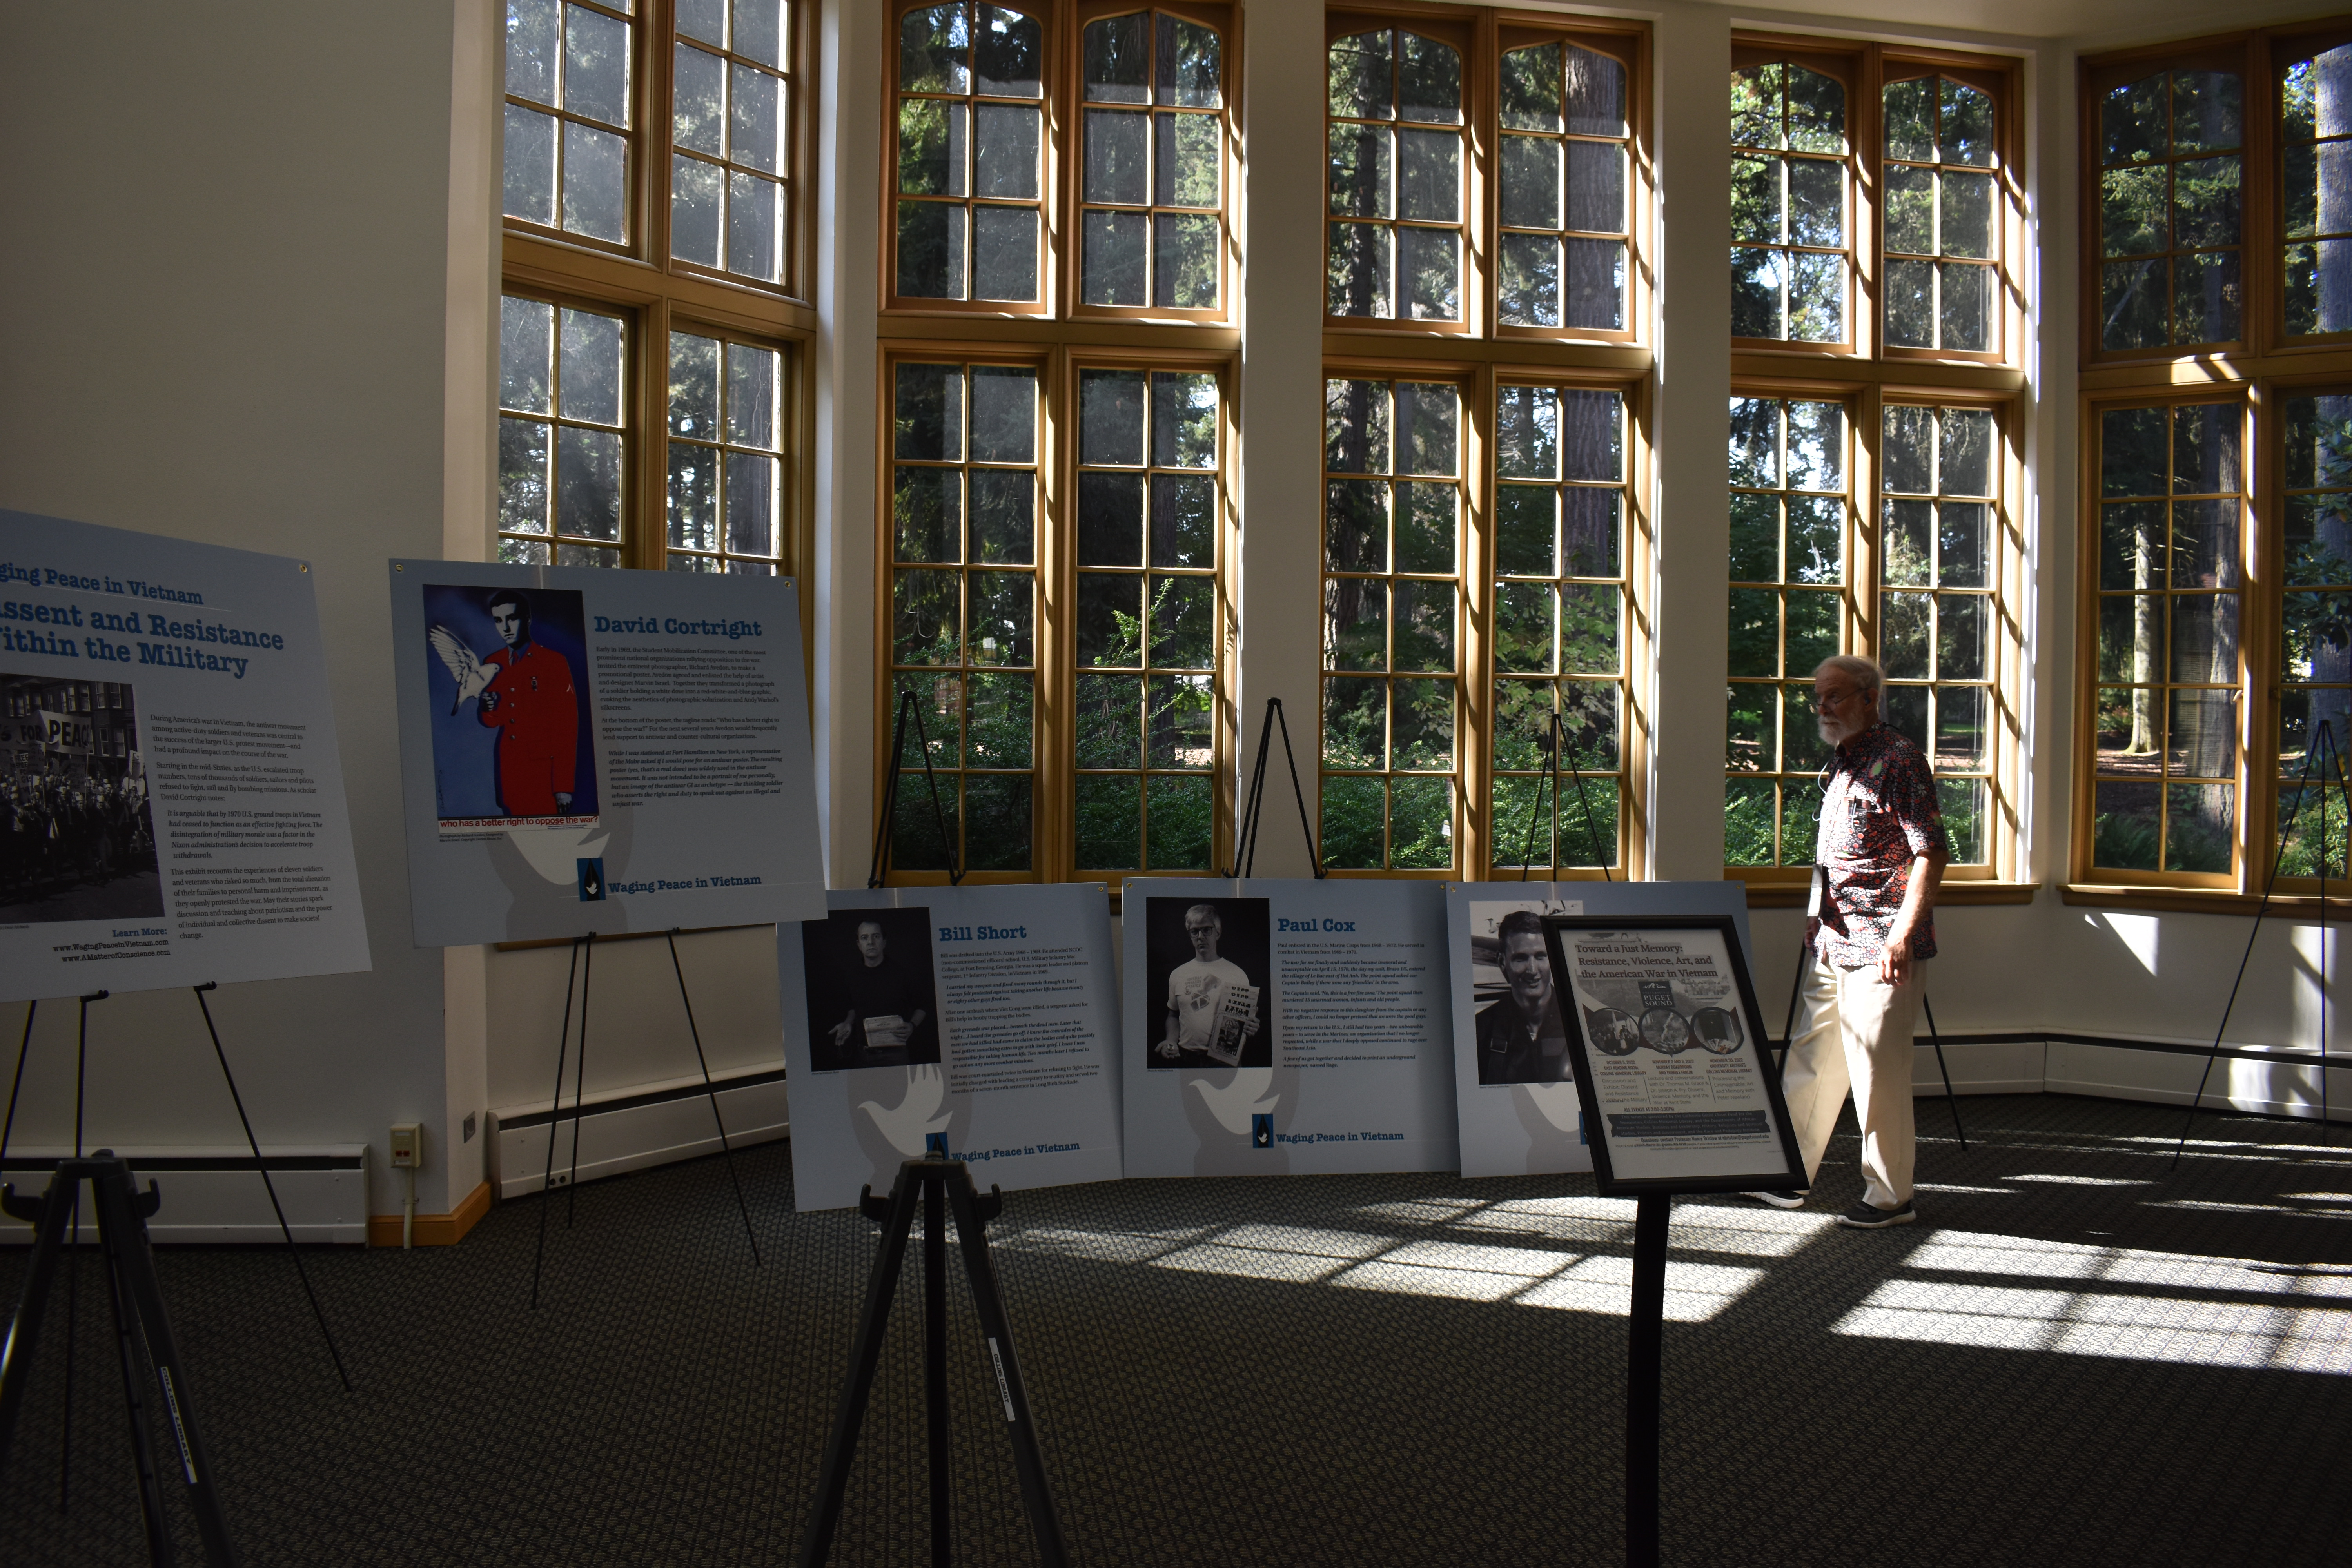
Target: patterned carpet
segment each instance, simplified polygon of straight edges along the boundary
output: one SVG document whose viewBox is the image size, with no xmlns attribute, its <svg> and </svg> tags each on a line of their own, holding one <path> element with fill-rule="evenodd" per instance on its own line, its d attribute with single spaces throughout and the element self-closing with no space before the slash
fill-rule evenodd
<svg viewBox="0 0 2352 1568">
<path fill-rule="evenodd" d="M 1859 1189 L 1849 1128 L 1806 1211 L 1787 1215 L 1717 1198 L 1676 1206 L 1665 1344 L 1664 1551 L 1675 1564 L 2310 1563 L 2345 1561 L 2352 1508 L 2335 1468 L 2352 1439 L 2352 1131 L 2240 1117 L 2205 1117 L 2179 1175 L 2166 1178 L 2175 1110 L 2041 1095 L 1966 1100 L 1973 1148 L 1958 1151 L 1941 1105 L 1922 1102 L 1920 1226 L 1854 1234 L 1827 1222 Z M 1622 1562 L 1622 1396 L 1632 1206 L 1593 1197 L 1590 1179 L 1413 1176 L 1122 1183 L 1012 1194 L 993 1232 L 1006 1296 L 1075 1560 L 1085 1564 L 1597 1564 Z M 876 1231 L 848 1212 L 794 1216 L 783 1145 L 740 1157 L 767 1262 L 751 1268 L 723 1165 L 706 1160 L 583 1187 L 574 1226 L 550 1226 L 545 1305 L 527 1309 L 536 1207 L 504 1205 L 456 1249 L 314 1251 L 315 1276 L 360 1392 L 340 1393 L 286 1258 L 265 1248 L 167 1248 L 158 1264 L 248 1564 L 739 1564 L 791 1561 L 836 1394 Z M 0 1503 L 0 1563 L 86 1568 L 144 1562 L 100 1285 L 83 1272 L 70 1512 L 57 1510 L 65 1338 L 55 1312 Z M 912 1258 L 834 1562 L 896 1565 L 928 1561 L 916 1277 Z M 951 1262 L 959 1563 L 1034 1561 L 961 1277 Z M 0 1303 L 15 1301 L 25 1254 L 0 1256 Z M 191 1519 L 176 1518 L 185 1562 L 201 1561 Z"/>
</svg>

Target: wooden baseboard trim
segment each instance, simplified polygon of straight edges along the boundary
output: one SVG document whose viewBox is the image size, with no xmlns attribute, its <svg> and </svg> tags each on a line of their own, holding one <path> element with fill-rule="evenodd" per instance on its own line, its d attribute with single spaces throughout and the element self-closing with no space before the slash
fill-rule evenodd
<svg viewBox="0 0 2352 1568">
<path fill-rule="evenodd" d="M 492 1184 L 484 1180 L 450 1214 L 417 1214 L 413 1222 L 413 1243 L 417 1247 L 455 1245 L 488 1213 L 492 1202 Z M 368 1225 L 368 1246 L 375 1247 L 387 1247 L 396 1248 L 402 1245 L 403 1215 L 371 1215 Z"/>
</svg>

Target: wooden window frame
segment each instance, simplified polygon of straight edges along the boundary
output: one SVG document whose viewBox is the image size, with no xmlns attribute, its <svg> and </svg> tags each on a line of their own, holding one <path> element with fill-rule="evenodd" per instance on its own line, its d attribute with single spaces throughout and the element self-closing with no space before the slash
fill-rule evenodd
<svg viewBox="0 0 2352 1568">
<path fill-rule="evenodd" d="M 2011 56 L 1840 41 L 1810 36 L 1740 31 L 1734 33 L 1732 68 L 1782 60 L 1835 76 L 1846 83 L 1849 94 L 1848 148 L 1843 159 L 1850 193 L 1848 337 L 1840 342 L 1733 337 L 1734 355 L 1775 354 L 1885 363 L 1972 365 L 2012 371 L 2022 364 L 2028 331 L 2023 265 L 2030 255 L 2022 154 L 2024 113 L 2021 65 Z M 1884 232 L 1885 169 L 1884 92 L 1890 83 L 1933 74 L 1950 78 L 1990 92 L 1994 100 L 1997 254 L 1991 259 L 1998 292 L 1994 350 L 1968 351 L 1889 343 L 1885 322 L 1887 263 Z M 1781 374 L 1802 375 L 1818 372 L 1789 370 Z"/>
<path fill-rule="evenodd" d="M 1479 613 L 1473 581 L 1484 531 L 1475 520 L 1491 510 L 1483 500 L 1493 485 L 1478 477 L 1491 469 L 1491 408 L 1482 415 L 1476 404 L 1482 395 L 1491 402 L 1491 379 L 1475 361 L 1326 359 L 1323 381 L 1355 380 L 1452 385 L 1457 394 L 1456 477 L 1461 503 L 1457 517 L 1454 561 L 1455 663 L 1449 679 L 1454 683 L 1454 762 L 1449 771 L 1399 770 L 1391 753 L 1379 770 L 1332 769 L 1324 759 L 1325 683 L 1356 674 L 1329 669 L 1324 649 L 1325 584 L 1336 574 L 1437 582 L 1438 574 L 1398 573 L 1392 556 L 1384 574 L 1335 574 L 1329 566 L 1322 511 L 1328 493 L 1324 437 L 1318 441 L 1318 571 L 1313 609 L 1318 627 L 1317 703 L 1310 730 L 1318 801 L 1317 854 L 1323 857 L 1321 801 L 1326 778 L 1370 777 L 1387 784 L 1398 775 L 1449 780 L 1454 863 L 1444 868 L 1345 868 L 1325 864 L 1328 877 L 1341 879 L 1461 879 L 1471 820 L 1476 815 L 1468 748 L 1474 713 L 1484 719 L 1489 705 L 1473 699 L 1474 671 L 1484 668 L 1489 620 Z M 1377 478 L 1388 482 L 1443 482 L 1400 472 L 1392 465 Z M 1399 672 L 1390 668 L 1362 676 L 1393 682 Z M 1384 836 L 1383 859 L 1393 847 Z M 1384 834 L 1393 820 L 1384 816 Z"/>
<path fill-rule="evenodd" d="M 730 337 L 781 352 L 777 574 L 794 580 L 805 653 L 814 668 L 814 356 L 819 321 L 814 307 L 814 72 L 817 8 L 808 0 L 786 0 L 785 56 L 786 218 L 780 280 L 771 282 L 675 260 L 668 256 L 675 0 L 638 0 L 632 40 L 632 243 L 616 247 L 511 217 L 501 218 L 501 291 L 614 313 L 625 319 L 624 475 L 621 562 L 625 568 L 665 569 L 667 563 L 667 347 L 672 330 Z M 487 547 L 495 560 L 499 535 L 494 518 Z"/>
<path fill-rule="evenodd" d="M 2279 29 L 2260 36 L 2263 55 L 2259 111 L 2273 147 L 2263 182 L 2275 184 L 2272 209 L 2276 221 L 2263 233 L 2262 244 L 2266 255 L 2261 271 L 2273 281 L 2276 306 L 2267 321 L 2264 341 L 2273 353 L 2335 350 L 2352 345 L 2352 329 L 2331 333 L 2293 334 L 2285 324 L 2286 290 L 2284 269 L 2286 198 L 2284 163 L 2286 142 L 2284 132 L 2284 79 L 2285 68 L 2296 60 L 2320 51 L 2352 44 L 2352 16 L 2323 23 Z M 2338 239 L 2337 243 L 2352 246 L 2352 240 Z"/>
<path fill-rule="evenodd" d="M 1561 858 L 1555 880 L 1644 880 L 1649 875 L 1646 784 L 1654 724 L 1652 687 L 1654 667 L 1653 589 L 1657 560 L 1652 499 L 1655 492 L 1653 375 L 1627 375 L 1594 366 L 1505 360 L 1487 367 L 1478 409 L 1481 452 L 1471 483 L 1471 514 L 1478 525 L 1469 549 L 1471 620 L 1478 631 L 1464 658 L 1466 715 L 1464 767 L 1467 799 L 1477 806 L 1460 838 L 1460 863 L 1472 879 L 1498 881 L 1522 877 L 1525 867 L 1506 858 L 1514 825 L 1495 822 L 1494 702 L 1493 632 L 1497 585 L 1495 500 L 1499 490 L 1494 424 L 1498 388 L 1505 384 L 1541 384 L 1565 389 L 1620 393 L 1624 407 L 1624 518 L 1621 628 L 1621 694 L 1617 863 L 1605 868 Z M 1516 342 L 1500 346 L 1507 352 L 1525 347 Z"/>
<path fill-rule="evenodd" d="M 1464 59 L 1461 320 L 1457 321 L 1336 315 L 1328 308 L 1330 215 L 1328 181 L 1330 114 L 1322 114 L 1327 141 L 1321 221 L 1326 332 L 1381 333 L 1480 342 L 1526 342 L 1632 345 L 1645 344 L 1655 303 L 1655 198 L 1651 27 L 1545 12 L 1434 6 L 1378 0 L 1354 0 L 1325 14 L 1325 47 L 1340 37 L 1379 28 L 1403 28 L 1459 48 Z M 1496 165 L 1501 134 L 1496 78 L 1503 50 L 1558 40 L 1615 58 L 1627 69 L 1627 279 L 1624 329 L 1549 328 L 1500 323 L 1496 295 L 1501 230 Z M 1392 231 L 1402 219 L 1382 220 Z"/>
<path fill-rule="evenodd" d="M 1627 176 L 1625 327 L 1619 330 L 1524 325 L 1501 321 L 1499 305 L 1501 236 L 1499 172 L 1485 182 L 1486 200 L 1475 225 L 1486 318 L 1496 341 L 1568 342 L 1634 344 L 1647 342 L 1645 328 L 1655 309 L 1655 259 L 1652 253 L 1658 212 L 1652 130 L 1654 85 L 1651 30 L 1646 27 L 1610 26 L 1600 22 L 1554 14 L 1505 10 L 1490 13 L 1478 40 L 1484 58 L 1477 68 L 1485 105 L 1475 145 L 1483 163 L 1501 156 L 1500 94 L 1496 86 L 1505 51 L 1555 41 L 1615 58 L 1626 71 Z"/>
<path fill-rule="evenodd" d="M 1244 8 L 1194 0 L 1081 0 L 1067 28 L 1062 79 L 1067 83 L 1066 113 L 1061 117 L 1070 141 L 1060 185 L 1062 220 L 1048 222 L 1049 232 L 1067 249 L 1066 264 L 1059 269 L 1066 300 L 1063 312 L 1068 319 L 1117 321 L 1176 321 L 1222 326 L 1238 322 L 1238 244 L 1234 225 L 1234 197 L 1240 173 L 1237 124 Z M 1223 78 L 1216 117 L 1220 125 L 1219 279 L 1219 304 L 1214 309 L 1088 304 L 1084 301 L 1085 142 L 1086 134 L 1083 55 L 1086 28 L 1092 21 L 1139 13 L 1161 12 L 1217 31 L 1223 42 Z M 1154 203 L 1142 208 L 1148 226 L 1162 209 Z M 1147 103 L 1141 109 L 1148 116 L 1160 106 Z"/>
<path fill-rule="evenodd" d="M 2352 15 L 2255 29 L 2187 37 L 2084 58 L 2078 67 L 2084 193 L 2078 211 L 2084 300 L 2097 300 L 2099 107 L 2105 86 L 2178 65 L 2218 62 L 2242 71 L 2246 84 L 2241 254 L 2262 253 L 2259 263 L 2241 262 L 2242 340 L 2221 345 L 2176 345 L 2158 350 L 2103 351 L 2096 349 L 2097 311 L 2084 310 L 2078 395 L 2077 639 L 2072 753 L 2075 760 L 2065 901 L 2095 906 L 2216 911 L 2252 910 L 2262 899 L 2276 847 L 2284 560 L 2283 400 L 2298 393 L 2352 388 L 2352 334 L 2292 338 L 2284 333 L 2281 75 L 2286 63 L 2314 49 L 2352 40 Z M 2095 868 L 2095 627 L 2099 412 L 2109 407 L 2223 401 L 2242 398 L 2247 409 L 2245 579 L 2242 609 L 2239 755 L 2231 870 L 2224 875 Z M 2313 904 L 2317 882 L 2282 877 L 2272 904 L 2299 910 Z"/>
<path fill-rule="evenodd" d="M 1235 738 L 1234 654 L 1238 625 L 1239 533 L 1236 498 L 1238 345 L 1211 344 L 1165 332 L 1150 343 L 1103 346 L 966 336 L 887 340 L 880 347 L 877 397 L 877 431 L 892 428 L 896 364 L 902 363 L 1017 363 L 1034 367 L 1040 378 L 1034 678 L 1032 767 L 1032 864 L 1028 870 L 972 870 L 963 879 L 975 884 L 1084 881 L 1107 883 L 1116 898 L 1129 878 L 1170 873 L 1081 868 L 1076 864 L 1075 731 L 1076 564 L 1077 388 L 1080 371 L 1093 369 L 1173 370 L 1213 374 L 1219 383 L 1219 454 L 1217 465 L 1216 663 L 1213 677 L 1212 858 L 1221 868 L 1231 854 Z M 873 710 L 875 799 L 880 800 L 889 775 L 891 732 L 897 704 L 892 644 L 893 541 L 888 521 L 893 455 L 887 440 L 877 440 L 877 482 L 883 523 L 877 531 L 877 610 L 873 657 L 879 673 Z M 946 885 L 945 870 L 891 867 L 893 885 Z M 919 769 L 904 773 L 899 790 L 928 810 Z M 1148 764 L 1133 770 L 1140 777 L 1155 773 Z"/>
</svg>

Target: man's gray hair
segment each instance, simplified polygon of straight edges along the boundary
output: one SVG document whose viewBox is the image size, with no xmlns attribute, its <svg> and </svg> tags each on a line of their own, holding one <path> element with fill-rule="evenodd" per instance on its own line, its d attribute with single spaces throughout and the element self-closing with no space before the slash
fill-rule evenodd
<svg viewBox="0 0 2352 1568">
<path fill-rule="evenodd" d="M 1849 654 L 1836 654 L 1823 659 L 1814 671 L 1814 679 L 1833 672 L 1848 680 L 1857 691 L 1866 696 L 1871 711 L 1875 712 L 1879 710 L 1885 677 L 1881 666 L 1869 658 Z"/>
<path fill-rule="evenodd" d="M 1222 921 L 1220 913 L 1213 904 L 1205 903 L 1198 903 L 1188 908 L 1185 911 L 1184 920 L 1188 924 L 1197 914 L 1205 916 L 1222 931 Z"/>
</svg>

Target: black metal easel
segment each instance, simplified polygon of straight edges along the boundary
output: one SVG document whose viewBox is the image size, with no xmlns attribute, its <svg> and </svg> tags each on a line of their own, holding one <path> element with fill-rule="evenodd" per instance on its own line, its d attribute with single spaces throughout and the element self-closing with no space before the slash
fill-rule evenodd
<svg viewBox="0 0 2352 1568">
<path fill-rule="evenodd" d="M 1571 753 L 1561 716 L 1556 710 L 1549 715 L 1549 727 L 1539 747 L 1549 753 L 1548 767 L 1538 774 L 1538 788 L 1523 844 L 1521 881 L 1526 881 L 1532 864 L 1532 842 L 1537 824 L 1541 820 L 1545 778 L 1549 778 L 1555 814 L 1560 798 L 1560 769 L 1563 759 L 1578 791 L 1590 852 L 1606 880 L 1613 880 L 1609 861 L 1602 858 L 1584 779 Z M 1549 865 L 1551 881 L 1559 880 L 1559 835 L 1556 828 L 1549 837 L 1550 855 Z"/>
<path fill-rule="evenodd" d="M 868 889 L 884 888 L 890 868 L 895 817 L 901 778 L 905 769 L 904 741 L 910 717 L 922 754 L 923 772 L 946 860 L 950 887 L 959 886 L 965 870 L 954 837 L 948 829 L 933 769 L 927 734 L 915 692 L 903 690 L 895 722 L 889 770 L 878 805 L 876 840 L 867 885 Z"/>
<path fill-rule="evenodd" d="M 530 1298 L 534 1310 L 538 1304 L 546 1236 L 546 1200 L 552 1184 L 552 1171 L 561 1117 L 562 1082 L 569 1054 L 573 988 L 576 981 L 580 998 L 579 1023 L 580 1047 L 574 1066 L 574 1107 L 572 1118 L 571 1167 L 567 1181 L 567 1229 L 576 1215 L 577 1173 L 584 1102 L 585 1049 L 595 932 L 572 941 L 554 1091 L 551 1103 L 546 1165 L 539 1199 L 539 1219 Z M 755 1268 L 761 1262 L 754 1228 L 725 1128 L 676 945 L 677 927 L 665 933 L 696 1054 Z"/>
<path fill-rule="evenodd" d="M 1630 1310 L 1626 1409 L 1626 1561 L 1630 1568 L 1657 1568 L 1660 1547 L 1660 1415 L 1662 1398 L 1663 1320 L 1667 1247 L 1673 1194 L 1644 1194 L 1637 1196 Z"/>
<path fill-rule="evenodd" d="M 1280 698 L 1268 698 L 1251 784 L 1235 839 L 1233 866 L 1224 873 L 1229 879 L 1242 879 L 1252 874 L 1258 831 L 1261 821 L 1266 765 L 1276 725 L 1280 722 L 1282 742 L 1292 781 L 1303 833 L 1316 879 L 1324 879 L 1328 873 L 1319 858 L 1316 836 L 1304 802 L 1303 791 Z"/>
<path fill-rule="evenodd" d="M 2224 1033 L 2284 862 L 2284 849 L 2313 784 L 2313 770 L 2323 755 L 2334 765 L 2334 785 L 2347 806 L 2347 824 L 2352 826 L 2352 783 L 2347 783 L 2344 758 L 2334 735 L 2332 721 L 2322 721 L 2305 749 L 2304 767 L 2296 786 L 2294 806 L 2277 831 L 2277 848 L 2250 931 L 2246 946 L 2177 1144 L 2170 1170 L 2177 1169 L 2212 1067 L 2219 1055 Z M 2320 1011 L 2318 1038 L 2323 1142 L 2328 1141 L 2328 1066 L 2326 959 L 2328 854 L 2325 795 L 2329 781 L 2324 769 L 2317 781 L 2321 797 L 2318 867 L 2318 922 L 2322 945 L 2319 970 Z"/>
<path fill-rule="evenodd" d="M 979 1196 L 964 1162 L 939 1157 L 906 1160 L 887 1200 L 874 1198 L 870 1185 L 860 1190 L 860 1211 L 885 1228 L 856 1336 L 839 1411 L 821 1464 L 818 1487 L 797 1560 L 803 1568 L 824 1568 L 843 1513 L 851 1464 L 877 1372 L 892 1300 L 911 1233 L 919 1190 L 924 1215 L 925 1374 L 931 1501 L 931 1564 L 942 1568 L 950 1563 L 950 1424 L 947 1382 L 946 1213 L 951 1206 L 980 1328 L 1013 1447 L 1014 1465 L 1043 1568 L 1065 1568 L 1068 1557 L 986 1242 L 984 1225 L 1001 1212 L 1001 1191 Z"/>
<path fill-rule="evenodd" d="M 201 1439 L 187 1379 L 161 1293 L 145 1222 L 161 1205 L 160 1186 L 152 1180 L 141 1196 L 127 1162 L 106 1149 L 84 1157 L 89 1006 L 110 994 L 102 989 L 79 998 L 73 1156 L 58 1163 L 40 1199 L 18 1199 L 12 1184 L 0 1184 L 0 1211 L 37 1227 L 26 1287 L 0 1357 L 0 1471 L 4 1471 L 22 1409 L 59 1258 L 68 1245 L 64 1451 L 60 1463 L 59 1509 L 69 1501 L 71 1428 L 80 1240 L 81 1186 L 89 1183 L 99 1226 L 151 1563 L 166 1565 L 175 1560 L 161 1493 L 147 1384 L 151 1372 L 208 1558 L 233 1566 L 238 1560 Z M 293 1237 L 233 1076 L 206 996 L 216 983 L 194 987 L 216 1058 L 304 1290 L 345 1391 L 352 1386 Z M 29 1005 L 5 1121 L 0 1120 L 0 1160 L 5 1160 L 37 1004 Z"/>
<path fill-rule="evenodd" d="M 26 1288 L 0 1358 L 0 1471 L 4 1471 L 30 1379 L 30 1368 L 69 1226 L 78 1226 L 80 1185 L 87 1181 L 92 1191 L 114 1320 L 150 1562 L 163 1566 L 175 1561 L 161 1489 L 145 1373 L 152 1368 L 163 1419 L 209 1560 L 230 1568 L 239 1562 L 201 1435 L 190 1387 L 156 1278 L 144 1219 L 160 1206 L 160 1190 L 151 1178 L 145 1195 L 136 1194 L 128 1163 L 105 1149 L 59 1163 L 40 1199 L 20 1199 L 10 1185 L 0 1185 L 0 1210 L 38 1227 Z M 72 1300 L 79 1267 L 68 1274 L 68 1415 L 72 1354 Z"/>
</svg>

